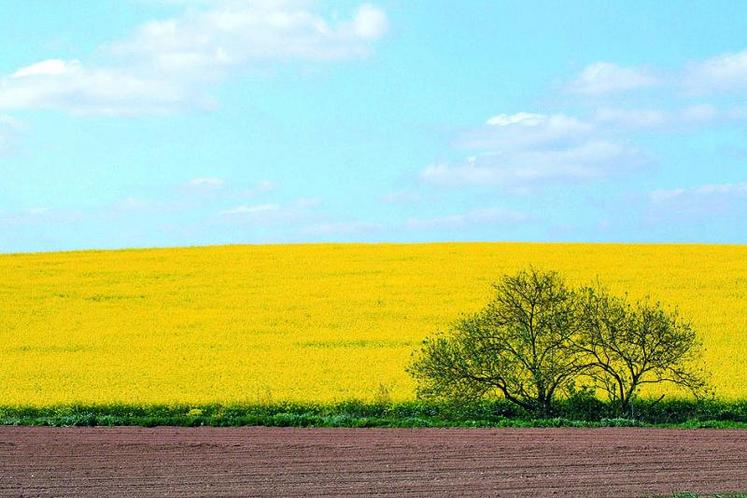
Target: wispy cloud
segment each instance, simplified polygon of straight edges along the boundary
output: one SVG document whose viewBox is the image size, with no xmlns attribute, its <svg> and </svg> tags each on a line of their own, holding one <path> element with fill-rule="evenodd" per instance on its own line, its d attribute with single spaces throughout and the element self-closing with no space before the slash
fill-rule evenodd
<svg viewBox="0 0 747 498">
<path fill-rule="evenodd" d="M 421 171 L 420 177 L 423 182 L 445 186 L 490 185 L 514 188 L 560 181 L 580 182 L 605 178 L 641 167 L 648 161 L 646 155 L 634 146 L 627 143 L 619 143 L 605 136 L 604 131 L 595 123 L 562 114 L 546 115 L 531 113 L 520 113 L 512 115 L 502 114 L 489 119 L 483 128 L 463 133 L 456 143 L 476 153 L 461 163 L 439 163 L 430 165 Z"/>
<path fill-rule="evenodd" d="M 690 188 L 681 188 L 666 190 L 664 189 L 651 192 L 650 197 L 653 202 L 658 203 L 668 202 L 679 199 L 683 199 L 697 197 L 705 197 L 716 196 L 714 197 L 728 196 L 747 197 L 747 182 L 739 183 L 708 184 Z"/>
<path fill-rule="evenodd" d="M 538 146 L 543 147 L 575 141 L 587 136 L 593 131 L 593 125 L 575 117 L 564 114 L 553 114 L 549 115 L 525 112 L 521 112 L 514 114 L 499 114 L 488 119 L 482 128 L 462 133 L 456 144 L 472 149 L 523 148 Z"/>
<path fill-rule="evenodd" d="M 688 77 L 682 74 L 677 78 L 660 71 L 631 67 L 626 68 L 605 62 L 590 65 L 570 86 L 575 92 L 599 97 L 621 91 L 631 92 L 634 100 L 636 90 L 653 87 L 663 91 L 679 92 L 679 107 L 670 104 L 664 108 L 637 107 L 629 102 L 626 106 L 613 106 L 611 101 L 596 98 L 587 102 L 590 106 L 582 115 L 560 112 L 548 114 L 532 112 L 503 113 L 492 116 L 479 128 L 460 132 L 454 139 L 454 146 L 468 151 L 464 160 L 434 162 L 421 170 L 419 177 L 426 184 L 456 187 L 474 185 L 503 187 L 516 192 L 550 183 L 580 183 L 608 179 L 642 170 L 653 161 L 651 156 L 635 142 L 644 133 L 663 133 L 699 130 L 705 127 L 726 126 L 747 120 L 747 106 L 720 107 L 703 96 L 687 96 L 683 89 Z M 714 58 L 689 67 L 690 81 L 695 81 L 693 74 L 708 74 L 735 89 L 743 79 L 741 63 L 747 60 L 747 55 L 733 54 Z M 700 88 L 717 88 L 700 82 Z"/>
<path fill-rule="evenodd" d="M 229 216 L 234 216 L 255 215 L 260 213 L 277 212 L 280 208 L 279 204 L 269 203 L 264 204 L 252 205 L 240 205 L 227 210 L 221 211 L 220 215 Z"/>
<path fill-rule="evenodd" d="M 708 184 L 687 188 L 665 189 L 652 191 L 649 195 L 649 210 L 648 219 L 653 220 L 663 220 L 678 219 L 691 220 L 697 217 L 711 216 L 737 215 L 744 220 L 747 220 L 747 182 L 734 183 Z"/>
<path fill-rule="evenodd" d="M 306 197 L 302 197 L 289 202 L 271 202 L 252 204 L 241 204 L 222 210 L 218 214 L 220 222 L 229 224 L 262 226 L 275 225 L 295 226 L 318 218 L 317 210 L 321 204 L 319 200 Z"/>
<path fill-rule="evenodd" d="M 723 54 L 701 61 L 693 61 L 685 67 L 682 80 L 685 87 L 688 91 L 700 93 L 731 91 L 747 91 L 747 49 L 740 52 Z"/>
<path fill-rule="evenodd" d="M 747 119 L 747 109 L 733 108 L 724 110 L 708 103 L 698 103 L 685 106 L 679 109 L 668 110 L 656 109 L 619 108 L 603 107 L 595 111 L 592 118 L 597 126 L 610 128 L 617 131 L 658 130 L 662 131 L 677 130 L 701 126 L 726 124 Z"/>
<path fill-rule="evenodd" d="M 366 56 L 370 51 L 372 43 L 387 32 L 388 23 L 386 13 L 369 3 L 359 6 L 354 15 L 346 21 L 332 22 L 312 10 L 307 1 L 260 2 L 226 1 L 192 3 L 177 17 L 149 22 L 139 27 L 130 38 L 108 44 L 100 49 L 106 64 L 84 63 L 78 60 L 47 59 L 22 67 L 0 80 L 0 109 L 56 109 L 81 114 L 133 115 L 170 112 L 192 106 L 207 107 L 213 104 L 205 92 L 211 85 L 229 75 L 269 61 L 332 61 Z"/>
<path fill-rule="evenodd" d="M 335 60 L 366 55 L 370 49 L 368 42 L 380 38 L 387 30 L 387 19 L 383 11 L 371 5 L 360 5 L 351 20 L 332 23 L 310 9 L 307 2 L 282 1 L 278 2 L 217 2 L 208 10 L 189 10 L 176 18 L 150 22 L 140 27 L 130 39 L 112 44 L 110 48 L 115 55 L 129 57 L 167 73 L 195 75 L 207 71 L 221 71 L 258 61 L 272 59 Z"/>
<path fill-rule="evenodd" d="M 671 120 L 670 115 L 666 111 L 654 109 L 642 109 L 620 108 L 603 107 L 596 110 L 594 117 L 597 122 L 604 125 L 609 125 L 637 129 L 657 128 L 668 124 Z"/>
<path fill-rule="evenodd" d="M 624 67 L 608 62 L 603 61 L 594 63 L 584 68 L 576 79 L 569 85 L 569 89 L 575 93 L 593 96 L 598 96 L 635 90 L 655 86 L 661 83 L 660 78 L 653 74 L 650 69 L 635 67 Z"/>
<path fill-rule="evenodd" d="M 575 94 L 598 97 L 625 92 L 632 92 L 655 87 L 663 91 L 700 95 L 724 92 L 747 91 L 747 50 L 737 52 L 726 53 L 702 60 L 693 60 L 676 69 L 654 69 L 650 67 L 640 66 L 623 67 L 609 62 L 595 62 L 584 68 L 576 78 L 567 85 L 568 90 Z"/>
<path fill-rule="evenodd" d="M 168 213 L 183 213 L 197 212 L 203 209 L 214 211 L 218 210 L 222 216 L 239 215 L 263 211 L 276 204 L 267 199 L 276 186 L 273 182 L 262 180 L 249 184 L 232 182 L 220 177 L 200 176 L 191 179 L 181 184 L 163 190 L 160 195 L 147 197 L 131 195 L 121 199 L 101 209 L 102 213 L 118 217 L 147 212 L 156 216 Z M 226 209 L 225 205 L 238 202 L 244 202 Z M 254 199 L 255 203 L 246 203 L 250 199 Z"/>
<path fill-rule="evenodd" d="M 224 188 L 225 182 L 222 178 L 214 177 L 197 177 L 188 181 L 186 185 L 189 188 L 201 190 L 205 189 L 210 190 L 214 190 Z"/>
<path fill-rule="evenodd" d="M 603 179 L 639 168 L 647 162 L 647 156 L 634 147 L 602 141 L 596 141 L 583 144 L 571 146 L 558 150 L 521 150 L 503 154 L 499 153 L 472 158 L 461 165 L 437 164 L 426 167 L 420 175 L 425 182 L 447 186 L 476 185 L 491 186 L 520 187 L 557 182 L 582 182 Z"/>
<path fill-rule="evenodd" d="M 0 109 L 51 109 L 68 111 L 77 114 L 130 115 L 161 113 L 175 110 L 198 100 L 191 87 L 177 80 L 159 77 L 155 74 L 134 71 L 121 67 L 85 67 L 78 60 L 66 61 L 53 59 L 40 62 L 20 69 L 9 77 L 0 79 Z"/>
</svg>

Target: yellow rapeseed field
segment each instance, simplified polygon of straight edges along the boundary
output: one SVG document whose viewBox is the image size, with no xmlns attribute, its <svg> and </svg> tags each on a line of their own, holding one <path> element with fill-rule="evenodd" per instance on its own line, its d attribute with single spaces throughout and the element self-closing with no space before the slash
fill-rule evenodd
<svg viewBox="0 0 747 498">
<path fill-rule="evenodd" d="M 420 340 L 464 313 L 476 310 L 491 296 L 490 282 L 525 265 L 561 271 L 573 283 L 588 283 L 597 276 L 614 290 L 637 296 L 648 294 L 676 306 L 693 321 L 705 344 L 705 356 L 718 396 L 730 399 L 747 397 L 747 246 L 452 243 L 422 244 L 232 246 L 199 248 L 80 252 L 0 256 L 0 405 L 44 405 L 62 403 L 185 403 L 277 401 L 282 400 L 327 402 L 352 398 L 367 399 L 388 395 L 396 401 L 414 397 L 414 387 L 404 370 Z"/>
</svg>

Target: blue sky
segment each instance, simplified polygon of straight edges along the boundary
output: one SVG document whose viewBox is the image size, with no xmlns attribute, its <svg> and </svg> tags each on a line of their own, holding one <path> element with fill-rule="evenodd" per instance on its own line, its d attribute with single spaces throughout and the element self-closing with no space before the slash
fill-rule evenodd
<svg viewBox="0 0 747 498">
<path fill-rule="evenodd" d="M 738 2 L 498 2 L 382 1 L 373 3 L 290 0 L 138 0 L 61 2 L 0 0 L 0 252 L 267 242 L 488 240 L 747 243 L 747 7 Z"/>
</svg>

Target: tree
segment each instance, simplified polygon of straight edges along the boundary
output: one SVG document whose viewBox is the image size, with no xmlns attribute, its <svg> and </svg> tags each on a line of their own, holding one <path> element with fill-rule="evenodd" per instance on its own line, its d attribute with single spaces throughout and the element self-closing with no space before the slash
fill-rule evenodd
<svg viewBox="0 0 747 498">
<path fill-rule="evenodd" d="M 680 318 L 676 310 L 667 310 L 660 303 L 644 299 L 631 304 L 627 299 L 611 295 L 604 287 L 598 286 L 583 289 L 578 293 L 581 328 L 577 351 L 588 358 L 590 368 L 585 372 L 599 388 L 606 392 L 613 405 L 617 406 L 621 414 L 626 414 L 631 408 L 631 403 L 641 386 L 645 384 L 668 382 L 689 390 L 697 396 L 705 392 L 706 384 L 704 373 L 696 368 L 696 362 L 699 358 L 701 345 L 690 323 Z"/>
<path fill-rule="evenodd" d="M 497 394 L 536 415 L 547 416 L 553 412 L 553 402 L 558 392 L 570 384 L 587 366 L 576 348 L 579 325 L 576 293 L 567 287 L 561 277 L 556 272 L 542 272 L 531 268 L 511 276 L 507 275 L 494 286 L 496 295 L 482 311 L 457 321 L 447 333 L 426 339 L 408 370 L 418 383 L 418 395 L 422 397 L 451 398 L 478 398 Z"/>
</svg>

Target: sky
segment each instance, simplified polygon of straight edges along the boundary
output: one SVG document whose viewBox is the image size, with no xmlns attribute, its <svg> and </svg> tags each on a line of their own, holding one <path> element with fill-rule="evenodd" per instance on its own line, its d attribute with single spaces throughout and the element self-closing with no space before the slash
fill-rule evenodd
<svg viewBox="0 0 747 498">
<path fill-rule="evenodd" d="M 0 0 L 0 252 L 251 243 L 478 241 L 660 242 L 747 243 L 747 4 L 732 1 L 612 2 L 380 0 L 375 2 L 286 0 Z"/>
</svg>

